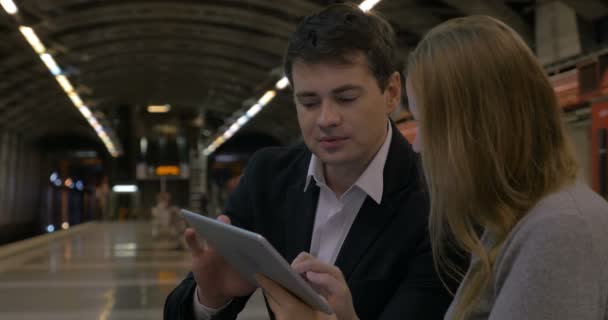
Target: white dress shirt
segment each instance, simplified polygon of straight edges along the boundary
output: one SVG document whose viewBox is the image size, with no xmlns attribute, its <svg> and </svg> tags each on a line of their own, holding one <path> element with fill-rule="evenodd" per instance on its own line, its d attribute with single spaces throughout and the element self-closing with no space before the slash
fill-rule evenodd
<svg viewBox="0 0 608 320">
<path fill-rule="evenodd" d="M 392 129 L 389 122 L 385 141 L 367 167 L 354 184 L 338 198 L 335 193 L 326 185 L 323 165 L 320 160 L 313 154 L 310 162 L 305 190 L 308 188 L 311 178 L 313 178 L 320 190 L 313 231 L 310 252 L 314 256 L 325 263 L 334 264 L 344 241 L 357 215 L 367 196 L 380 205 L 383 193 L 383 172 L 389 149 L 392 136 Z"/>
<path fill-rule="evenodd" d="M 319 158 L 312 154 L 310 162 L 305 187 L 303 191 L 307 190 L 312 178 L 320 189 L 310 249 L 310 253 L 325 263 L 334 264 L 344 241 L 357 215 L 367 196 L 380 205 L 383 194 L 383 173 L 392 138 L 392 128 L 389 121 L 387 133 L 383 144 L 362 174 L 352 186 L 338 198 L 335 193 L 326 185 L 323 165 Z M 208 320 L 224 308 L 216 309 L 209 308 L 201 304 L 197 298 L 198 286 L 194 294 L 194 302 L 195 316 L 197 320 Z"/>
</svg>

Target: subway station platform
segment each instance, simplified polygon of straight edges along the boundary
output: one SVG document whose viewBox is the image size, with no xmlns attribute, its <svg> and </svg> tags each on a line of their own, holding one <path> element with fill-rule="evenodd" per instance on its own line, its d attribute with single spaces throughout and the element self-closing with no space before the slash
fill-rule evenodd
<svg viewBox="0 0 608 320">
<path fill-rule="evenodd" d="M 150 224 L 144 223 L 116 223 L 89 223 L 72 228 L 0 247 L 0 320 L 85 320 L 89 319 L 110 320 L 162 319 L 165 298 L 190 269 L 190 252 L 175 249 L 175 245 L 166 239 L 156 240 L 152 237 Z M 269 318 L 261 295 L 256 293 L 239 319 L 254 320 Z"/>
</svg>

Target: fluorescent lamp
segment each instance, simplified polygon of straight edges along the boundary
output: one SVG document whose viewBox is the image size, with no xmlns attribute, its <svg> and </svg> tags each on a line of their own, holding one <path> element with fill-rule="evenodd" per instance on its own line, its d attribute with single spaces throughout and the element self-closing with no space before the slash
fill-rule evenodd
<svg viewBox="0 0 608 320">
<path fill-rule="evenodd" d="M 73 92 L 70 92 L 68 95 L 71 100 L 76 107 L 79 108 L 83 106 L 83 102 L 77 93 Z"/>
<path fill-rule="evenodd" d="M 55 77 L 57 81 L 65 92 L 68 93 L 75 91 L 69 80 L 63 75 L 59 75 Z"/>
<path fill-rule="evenodd" d="M 147 111 L 150 113 L 166 113 L 170 111 L 171 107 L 171 106 L 167 104 L 165 105 L 150 105 L 147 107 Z"/>
<path fill-rule="evenodd" d="M 275 87 L 280 90 L 282 90 L 288 86 L 289 84 L 289 79 L 288 81 L 287 77 L 283 77 L 276 83 Z"/>
<path fill-rule="evenodd" d="M 258 104 L 263 105 L 265 105 L 269 103 L 276 95 L 276 91 L 272 90 L 269 90 L 259 99 Z"/>
<path fill-rule="evenodd" d="M 359 6 L 360 9 L 365 12 L 371 10 L 375 5 L 381 1 L 382 0 L 364 0 Z"/>
<path fill-rule="evenodd" d="M 99 123 L 95 117 L 91 117 L 93 118 L 89 119 L 89 123 L 94 130 L 95 128 L 95 133 L 96 131 L 98 136 L 99 135 L 103 132 L 105 133 L 103 129 L 103 126 Z"/>
<path fill-rule="evenodd" d="M 226 133 L 227 134 L 231 137 L 239 130 L 237 129 L 230 128 L 230 129 L 226 131 L 224 136 L 226 137 Z"/>
<path fill-rule="evenodd" d="M 254 104 L 246 113 L 246 114 L 249 118 L 253 118 L 262 108 L 263 106 L 259 104 Z"/>
<path fill-rule="evenodd" d="M 112 141 L 92 114 L 89 108 L 84 105 L 82 100 L 78 94 L 74 92 L 74 88 L 67 77 L 61 74 L 62 70 L 56 62 L 51 54 L 47 53 L 45 47 L 32 28 L 25 26 L 20 26 L 19 30 L 33 49 L 39 54 L 40 58 L 46 66 L 50 72 L 54 75 L 56 80 L 67 95 L 85 118 L 94 129 L 112 156 L 116 157 L 120 154 L 116 149 Z M 13 14 L 17 12 L 17 8 L 12 0 L 0 0 L 0 3 L 9 14 Z M 168 105 L 164 107 L 170 107 Z"/>
<path fill-rule="evenodd" d="M 238 123 L 234 123 L 230 126 L 229 130 L 236 131 L 234 132 L 238 131 L 241 127 Z"/>
<path fill-rule="evenodd" d="M 15 4 L 12 0 L 0 0 L 0 4 L 8 14 L 13 15 L 17 13 L 18 11 L 18 9 Z"/>
<path fill-rule="evenodd" d="M 85 118 L 86 119 L 90 119 L 88 118 L 92 117 L 92 114 L 90 110 L 87 106 L 82 106 L 79 108 L 78 109 Z"/>
<path fill-rule="evenodd" d="M 243 116 L 241 116 L 237 121 L 237 122 L 241 127 L 245 125 L 249 120 L 249 117 L 245 115 Z"/>
<path fill-rule="evenodd" d="M 46 49 L 37 36 L 32 28 L 23 26 L 20 26 L 19 29 L 30 45 L 38 54 L 43 54 L 46 50 Z"/>
<path fill-rule="evenodd" d="M 205 149 L 204 148 L 203 154 L 206 156 L 208 156 L 216 150 L 217 149 L 212 146 L 210 146 Z"/>
<path fill-rule="evenodd" d="M 54 76 L 61 74 L 61 70 L 51 55 L 47 53 L 45 53 L 40 55 L 41 60 L 42 60 L 47 67 Z"/>
<path fill-rule="evenodd" d="M 112 190 L 117 193 L 134 193 L 138 191 L 138 187 L 135 185 L 117 185 L 113 186 Z"/>
</svg>

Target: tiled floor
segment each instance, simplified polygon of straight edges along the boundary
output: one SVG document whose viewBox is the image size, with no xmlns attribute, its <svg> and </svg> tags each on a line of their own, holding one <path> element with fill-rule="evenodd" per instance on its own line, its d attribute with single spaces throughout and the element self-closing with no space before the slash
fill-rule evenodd
<svg viewBox="0 0 608 320">
<path fill-rule="evenodd" d="M 153 240 L 149 225 L 144 223 L 89 223 L 72 229 L 6 246 L 0 248 L 0 320 L 84 320 L 88 319 L 113 320 L 162 319 L 164 299 L 189 270 L 189 252 L 172 249 L 173 244 L 165 240 Z M 260 295 L 256 293 L 239 319 L 249 320 L 268 319 L 265 307 Z"/>
</svg>

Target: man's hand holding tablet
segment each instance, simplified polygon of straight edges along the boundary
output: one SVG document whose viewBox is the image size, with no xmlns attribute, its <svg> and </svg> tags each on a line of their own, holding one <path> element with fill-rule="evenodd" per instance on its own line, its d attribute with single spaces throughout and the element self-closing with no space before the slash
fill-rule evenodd
<svg viewBox="0 0 608 320">
<path fill-rule="evenodd" d="M 192 255 L 192 273 L 199 288 L 198 295 L 199 302 L 207 307 L 215 309 L 223 307 L 234 297 L 247 295 L 252 293 L 257 287 L 243 279 L 217 251 L 204 240 L 199 242 L 195 229 L 189 228 L 185 233 L 185 238 Z M 230 218 L 224 215 L 217 218 L 222 223 L 230 224 Z"/>
<path fill-rule="evenodd" d="M 186 235 L 188 244 L 193 254 L 193 273 L 200 290 L 199 300 L 203 305 L 213 308 L 220 308 L 230 301 L 233 297 L 246 295 L 252 293 L 258 285 L 256 275 L 261 275 L 274 281 L 313 308 L 328 314 L 333 314 L 332 309 L 327 303 L 284 259 L 261 235 L 230 225 L 229 217 L 221 216 L 216 220 L 185 210 L 181 210 L 182 215 L 194 229 L 188 231 Z M 207 242 L 203 248 L 199 245 L 194 231 Z"/>
</svg>

